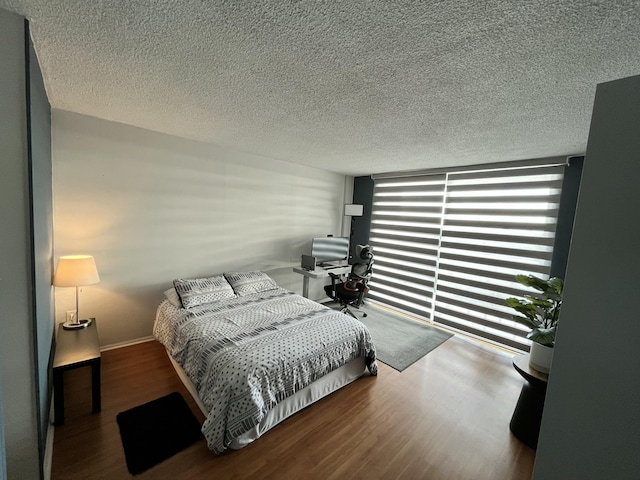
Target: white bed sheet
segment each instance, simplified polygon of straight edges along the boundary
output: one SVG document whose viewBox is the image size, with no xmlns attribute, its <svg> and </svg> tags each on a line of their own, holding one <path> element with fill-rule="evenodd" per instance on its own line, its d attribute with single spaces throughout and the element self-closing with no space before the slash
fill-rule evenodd
<svg viewBox="0 0 640 480">
<path fill-rule="evenodd" d="M 279 403 L 271 410 L 259 424 L 233 441 L 229 448 L 239 450 L 258 438 L 269 430 L 296 413 L 315 402 L 356 380 L 362 376 L 366 370 L 364 357 L 359 357 L 322 377 Z M 195 386 L 178 363 L 171 356 L 168 351 L 167 354 L 179 377 L 205 416 L 207 412 L 206 408 L 198 396 Z"/>
</svg>

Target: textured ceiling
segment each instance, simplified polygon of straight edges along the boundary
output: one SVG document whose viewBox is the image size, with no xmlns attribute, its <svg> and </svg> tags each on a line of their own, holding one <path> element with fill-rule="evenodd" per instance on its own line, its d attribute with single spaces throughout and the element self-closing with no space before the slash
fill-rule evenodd
<svg viewBox="0 0 640 480">
<path fill-rule="evenodd" d="M 382 1 L 264 1 L 0 0 L 0 6 L 28 17 L 52 107 L 229 147 L 264 156 L 350 174 L 359 174 L 502 161 L 579 153 L 585 150 L 596 83 L 640 73 L 640 4 L 637 0 L 507 1 Z"/>
</svg>

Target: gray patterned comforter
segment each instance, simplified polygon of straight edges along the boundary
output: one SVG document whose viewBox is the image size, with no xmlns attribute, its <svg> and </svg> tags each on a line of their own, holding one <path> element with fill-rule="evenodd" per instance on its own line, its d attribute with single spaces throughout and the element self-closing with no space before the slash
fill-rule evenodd
<svg viewBox="0 0 640 480">
<path fill-rule="evenodd" d="M 208 412 L 202 431 L 212 452 L 221 453 L 239 436 L 256 426 L 276 404 L 319 378 L 358 357 L 364 357 L 370 374 L 377 375 L 375 349 L 367 328 L 357 320 L 281 288 L 266 292 L 198 306 L 188 310 L 176 308 L 166 300 L 159 306 L 154 327 L 154 335 L 182 367 L 194 384 Z"/>
</svg>

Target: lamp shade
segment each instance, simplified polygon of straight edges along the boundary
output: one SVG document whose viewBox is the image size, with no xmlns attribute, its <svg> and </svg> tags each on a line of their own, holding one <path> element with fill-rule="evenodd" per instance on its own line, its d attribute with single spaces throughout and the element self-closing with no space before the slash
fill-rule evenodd
<svg viewBox="0 0 640 480">
<path fill-rule="evenodd" d="M 74 287 L 95 284 L 99 282 L 100 280 L 94 258 L 89 255 L 72 255 L 68 256 L 63 256 L 59 258 L 53 281 L 53 286 L 64 287 Z"/>
</svg>

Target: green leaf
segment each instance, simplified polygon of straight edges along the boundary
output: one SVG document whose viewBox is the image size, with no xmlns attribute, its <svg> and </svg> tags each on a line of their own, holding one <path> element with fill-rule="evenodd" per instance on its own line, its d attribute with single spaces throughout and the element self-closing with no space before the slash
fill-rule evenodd
<svg viewBox="0 0 640 480">
<path fill-rule="evenodd" d="M 517 281 L 525 286 L 534 288 L 539 291 L 544 292 L 548 289 L 547 280 L 544 280 L 532 275 L 527 275 L 519 274 L 515 276 Z"/>
<path fill-rule="evenodd" d="M 531 303 L 537 307 L 547 310 L 553 308 L 554 304 L 554 303 L 548 300 L 530 296 L 526 294 L 525 298 L 531 302 Z"/>
<path fill-rule="evenodd" d="M 563 288 L 564 284 L 562 279 L 555 277 L 554 277 L 548 280 L 549 289 L 555 294 L 555 295 L 558 299 L 562 297 L 561 296 L 563 292 Z"/>
<path fill-rule="evenodd" d="M 531 340 L 546 346 L 553 346 L 555 341 L 556 327 L 549 328 L 535 328 L 526 336 Z"/>
<path fill-rule="evenodd" d="M 533 304 L 520 300 L 513 298 L 507 299 L 507 304 L 526 317 L 535 320 L 538 314 L 537 309 Z"/>
<path fill-rule="evenodd" d="M 514 315 L 511 317 L 517 322 L 528 327 L 529 328 L 534 329 L 540 326 L 540 323 L 534 319 L 532 319 L 525 317 Z"/>
</svg>

